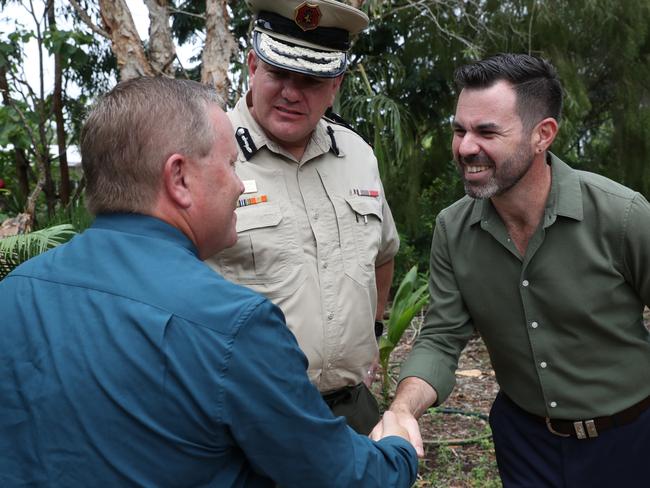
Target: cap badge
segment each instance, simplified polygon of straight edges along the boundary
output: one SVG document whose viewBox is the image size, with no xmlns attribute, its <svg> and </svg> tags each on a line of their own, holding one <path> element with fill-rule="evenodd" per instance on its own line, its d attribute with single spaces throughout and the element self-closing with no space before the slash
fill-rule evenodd
<svg viewBox="0 0 650 488">
<path fill-rule="evenodd" d="M 294 13 L 294 17 L 295 23 L 304 31 L 315 30 L 318 26 L 322 16 L 320 9 L 318 5 L 310 4 L 308 2 L 304 2 L 296 7 Z"/>
</svg>

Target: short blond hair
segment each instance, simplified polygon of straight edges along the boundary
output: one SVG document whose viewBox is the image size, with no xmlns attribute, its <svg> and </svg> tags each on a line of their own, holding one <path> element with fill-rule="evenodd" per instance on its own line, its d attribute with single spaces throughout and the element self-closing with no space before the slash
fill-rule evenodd
<svg viewBox="0 0 650 488">
<path fill-rule="evenodd" d="M 194 158 L 206 157 L 214 143 L 216 135 L 208 116 L 208 108 L 216 104 L 223 109 L 223 102 L 213 88 L 190 80 L 180 80 L 161 77 L 143 77 L 118 83 L 111 91 L 100 97 L 88 115 L 81 132 L 81 148 L 82 165 L 86 181 L 86 204 L 92 214 L 122 212 L 145 213 L 152 208 L 161 186 L 163 163 L 175 152 Z"/>
</svg>

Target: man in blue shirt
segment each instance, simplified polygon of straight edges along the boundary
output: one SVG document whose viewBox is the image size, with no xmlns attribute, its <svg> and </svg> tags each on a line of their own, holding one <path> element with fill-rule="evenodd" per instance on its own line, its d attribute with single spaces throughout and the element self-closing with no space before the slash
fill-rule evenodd
<svg viewBox="0 0 650 488">
<path fill-rule="evenodd" d="M 407 435 L 391 413 L 384 418 L 382 440 L 373 441 L 352 431 L 341 417 L 335 419 L 306 375 L 306 361 L 278 308 L 256 293 L 226 281 L 200 261 L 237 241 L 234 210 L 244 187 L 232 168 L 237 155 L 232 129 L 212 89 L 187 80 L 143 78 L 120 83 L 100 100 L 87 119 L 81 138 L 82 163 L 87 181 L 87 204 L 97 217 L 92 227 L 70 242 L 25 263 L 0 283 L 0 486 L 43 486 L 54 487 L 129 486 L 173 487 L 186 486 L 243 487 L 280 485 L 284 487 L 407 487 L 414 482 L 418 461 Z"/>
</svg>

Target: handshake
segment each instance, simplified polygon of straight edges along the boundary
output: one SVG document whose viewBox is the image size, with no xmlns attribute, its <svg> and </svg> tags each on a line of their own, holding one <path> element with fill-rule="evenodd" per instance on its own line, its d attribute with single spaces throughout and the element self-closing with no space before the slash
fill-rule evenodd
<svg viewBox="0 0 650 488">
<path fill-rule="evenodd" d="M 419 458 L 424 456 L 423 444 L 417 420 L 409 411 L 393 409 L 394 410 L 387 410 L 384 414 L 381 421 L 374 427 L 369 436 L 373 441 L 377 441 L 385 437 L 392 436 L 399 436 L 411 443 L 415 449 Z"/>
</svg>

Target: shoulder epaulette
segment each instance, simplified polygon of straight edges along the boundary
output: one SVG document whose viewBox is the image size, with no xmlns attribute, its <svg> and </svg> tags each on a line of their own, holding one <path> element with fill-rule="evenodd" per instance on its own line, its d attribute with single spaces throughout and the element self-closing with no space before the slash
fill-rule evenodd
<svg viewBox="0 0 650 488">
<path fill-rule="evenodd" d="M 372 145 L 365 136 L 364 136 L 347 122 L 343 117 L 333 111 L 331 107 L 326 110 L 326 111 L 323 117 L 327 121 L 344 127 L 348 129 L 356 134 L 364 140 L 368 145 L 372 147 Z"/>
</svg>

